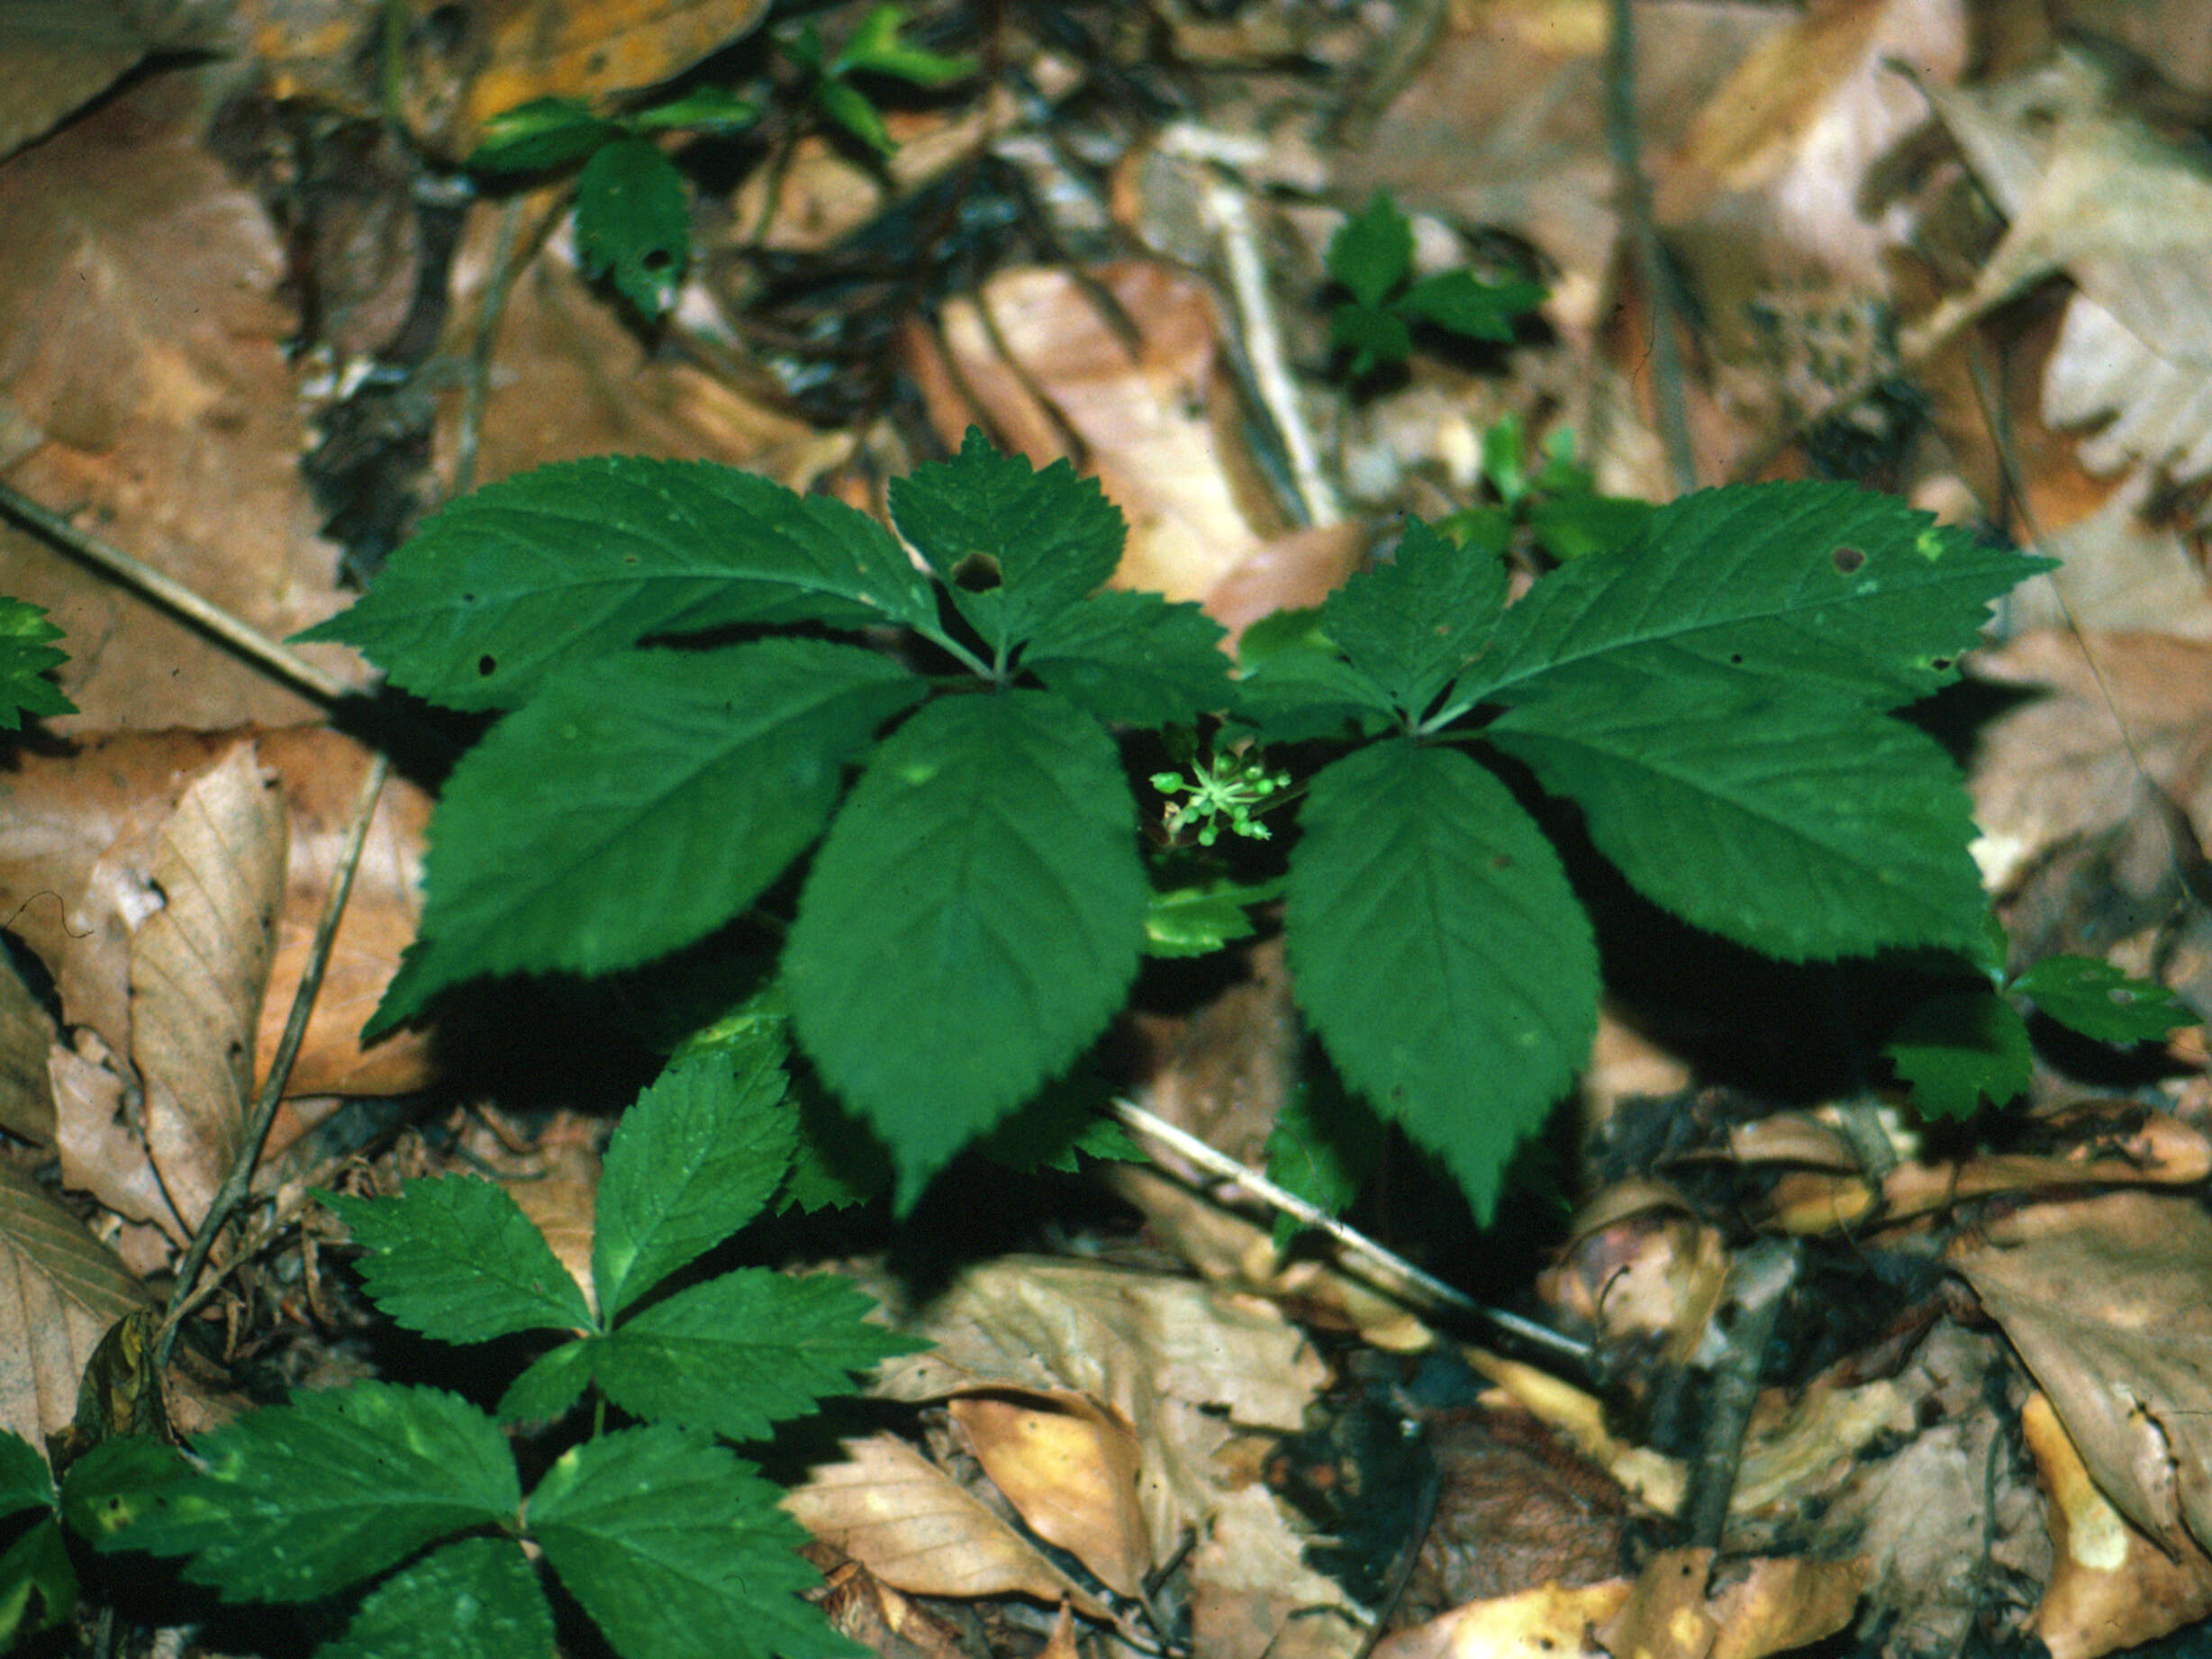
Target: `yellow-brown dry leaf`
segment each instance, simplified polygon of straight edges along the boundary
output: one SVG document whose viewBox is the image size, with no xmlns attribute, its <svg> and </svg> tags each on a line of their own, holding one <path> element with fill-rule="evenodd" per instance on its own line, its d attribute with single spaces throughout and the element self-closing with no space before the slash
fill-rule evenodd
<svg viewBox="0 0 2212 1659">
<path fill-rule="evenodd" d="M 994 1512 L 898 1437 L 883 1434 L 843 1441 L 844 1461 L 816 1465 L 805 1482 L 785 1492 L 781 1505 L 814 1536 L 860 1562 L 884 1582 L 911 1593 L 975 1598 L 1019 1593 L 1053 1605 L 1065 1600 L 1091 1617 L 1107 1617 L 1106 1611 Z"/>
<path fill-rule="evenodd" d="M 1103 1582 L 1123 1596 L 1138 1596 L 1155 1561 L 1138 1495 L 1142 1455 L 1130 1427 L 1083 1396 L 1063 1392 L 1049 1395 L 1012 1392 L 957 1396 L 946 1405 L 986 1474 L 1035 1533 L 1079 1559 Z"/>
<path fill-rule="evenodd" d="M 159 839 L 148 884 L 159 905 L 134 935 L 131 955 L 132 1059 L 144 1084 L 147 1149 L 178 1218 L 195 1229 L 243 1150 L 243 1130 L 255 1083 L 255 1037 L 267 984 L 283 888 L 286 848 L 285 804 L 273 775 L 263 771 L 251 741 L 240 741 L 224 758 L 189 784 Z"/>
<path fill-rule="evenodd" d="M 1573 1589 L 1547 1586 L 1484 1602 L 1474 1602 L 1387 1638 L 1374 1648 L 1372 1659 L 1592 1659 L 1602 1651 L 1591 1638 L 1590 1631 L 1615 1615 L 1630 1592 L 1629 1582 L 1618 1580 Z"/>
<path fill-rule="evenodd" d="M 2099 1491 L 2045 1395 L 2032 1393 L 2022 1410 L 2022 1432 L 2048 1500 L 2047 1521 L 2053 1546 L 2054 1566 L 2035 1615 L 2035 1629 L 2055 1659 L 2099 1659 L 2105 1654 L 2150 1642 L 2212 1613 L 2212 1558 L 2192 1546 L 2171 1556 L 2127 1523 Z"/>
<path fill-rule="evenodd" d="M 0 1163 L 0 1427 L 42 1448 L 45 1435 L 66 1427 L 75 1413 L 81 1373 L 105 1331 L 123 1314 L 152 1303 L 136 1278 L 70 1214 L 25 1175 Z"/>
<path fill-rule="evenodd" d="M 42 432 L 45 442 L 8 468 L 6 482 L 150 563 L 272 638 L 284 638 L 340 609 L 334 548 L 318 539 L 318 518 L 298 466 L 305 432 L 284 345 L 297 323 L 276 296 L 285 274 L 282 249 L 260 202 L 229 177 L 202 142 L 212 68 L 153 76 L 0 169 L 0 396 Z M 57 677 L 81 713 L 45 722 L 52 731 L 293 722 L 321 716 L 317 706 L 114 584 L 13 527 L 0 530 L 0 592 L 47 607 L 70 656 Z M 344 648 L 302 647 L 303 655 L 358 682 L 367 671 Z"/>
<path fill-rule="evenodd" d="M 1763 1659 L 1764 1655 L 1808 1647 L 1844 1629 L 1850 1622 L 1866 1582 L 1866 1569 L 1860 1560 L 1829 1561 L 1796 1556 L 1754 1559 L 1746 1576 L 1730 1584 L 1709 1603 L 1721 1626 L 1710 1659 Z"/>
<path fill-rule="evenodd" d="M 1141 1491 L 1147 1530 L 1156 1550 L 1167 1548 L 1210 1511 L 1221 1490 L 1212 1458 L 1236 1426 L 1287 1429 L 1299 1427 L 1325 1370 L 1302 1335 L 1272 1305 L 1181 1279 L 1051 1258 L 1011 1257 L 971 1268 L 909 1326 L 936 1345 L 929 1352 L 893 1360 L 880 1370 L 875 1393 L 911 1402 L 1007 1387 L 1047 1392 L 1079 1392 L 1118 1414 L 1135 1432 L 1144 1464 Z"/>
<path fill-rule="evenodd" d="M 2100 1490 L 2132 1523 L 2173 1552 L 2212 1541 L 2212 1221 L 2195 1195 L 2136 1191 L 2048 1202 L 1992 1220 L 1981 1234 L 1963 1236 L 1952 1247 L 1952 1265 L 1968 1280 L 2047 1395 Z"/>
<path fill-rule="evenodd" d="M 149 912 L 148 882 L 159 832 L 189 781 L 240 739 L 240 733 L 159 732 L 88 736 L 68 750 L 21 751 L 0 780 L 0 905 L 16 917 L 11 928 L 53 974 L 68 1025 L 95 1030 L 113 1053 L 130 1051 L 129 965 L 132 932 Z M 404 1031 L 364 1051 L 358 1036 L 414 933 L 420 909 L 420 865 L 431 799 L 419 786 L 394 776 L 381 795 L 317 1005 L 287 1088 L 294 1093 L 398 1093 L 422 1087 L 430 1076 L 427 1037 Z M 265 1067 L 285 1020 L 369 755 L 353 739 L 321 727 L 250 733 L 262 762 L 280 774 L 290 820 L 284 902 L 266 1006 L 257 1038 L 257 1068 Z"/>
</svg>

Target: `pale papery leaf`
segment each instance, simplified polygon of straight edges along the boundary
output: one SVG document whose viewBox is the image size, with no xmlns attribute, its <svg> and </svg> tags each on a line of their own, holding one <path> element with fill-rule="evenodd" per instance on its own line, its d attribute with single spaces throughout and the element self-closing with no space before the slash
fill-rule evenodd
<svg viewBox="0 0 2212 1659">
<path fill-rule="evenodd" d="M 972 1395 L 953 1399 L 947 1408 L 993 1482 L 1038 1537 L 1074 1555 L 1111 1589 L 1125 1596 L 1141 1595 L 1144 1579 L 1156 1564 L 1140 1504 L 1141 1452 L 1130 1426 L 1080 1394 L 1063 1392 L 1052 1395 Z"/>
<path fill-rule="evenodd" d="M 90 1235 L 80 1221 L 29 1177 L 0 1163 L 0 1427 L 40 1446 L 45 1434 L 65 1428 L 75 1416 L 80 1378 L 102 1337 L 125 1313 L 151 1305 L 151 1298 L 116 1256 Z"/>
<path fill-rule="evenodd" d="M 150 879 L 163 903 L 138 931 L 131 948 L 132 1058 L 145 1083 L 148 1149 L 181 1219 L 196 1227 L 241 1150 L 243 1127 L 255 1082 L 254 1038 L 273 951 L 274 929 L 282 896 L 286 845 L 284 803 L 273 776 L 262 770 L 251 742 L 242 742 L 188 788 L 162 835 Z"/>
<path fill-rule="evenodd" d="M 2106 1498 L 2142 1531 L 2171 1547 L 2212 1546 L 2212 1222 L 2192 1195 L 2125 1192 L 2044 1204 L 2009 1214 L 1960 1239 L 1950 1256 L 2042 1386 Z"/>
<path fill-rule="evenodd" d="M 1101 1604 L 1048 1561 L 988 1506 L 897 1437 L 886 1434 L 844 1441 L 845 1460 L 818 1464 L 805 1482 L 786 1492 L 782 1507 L 818 1538 L 853 1556 L 885 1582 L 908 1592 L 968 1598 L 1020 1594 L 1054 1604 L 1065 1600 L 1091 1617 L 1109 1617 Z"/>
</svg>

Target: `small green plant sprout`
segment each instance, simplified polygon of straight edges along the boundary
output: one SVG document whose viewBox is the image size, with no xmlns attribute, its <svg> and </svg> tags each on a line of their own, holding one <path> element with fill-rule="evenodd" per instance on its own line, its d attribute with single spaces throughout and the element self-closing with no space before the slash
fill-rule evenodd
<svg viewBox="0 0 2212 1659">
<path fill-rule="evenodd" d="M 1649 502 L 1598 494 L 1593 476 L 1575 460 L 1573 432 L 1564 427 L 1554 430 L 1542 443 L 1538 466 L 1529 467 L 1523 422 L 1518 415 L 1508 414 L 1484 431 L 1482 444 L 1482 478 L 1497 499 L 1457 511 L 1438 521 L 1438 528 L 1462 544 L 1504 555 L 1525 544 L 1550 562 L 1564 563 L 1588 554 L 1625 545 L 1652 509 Z"/>
<path fill-rule="evenodd" d="M 1542 285 L 1521 279 L 1490 284 L 1462 268 L 1416 279 L 1413 276 L 1414 238 L 1410 221 L 1386 192 L 1377 191 L 1364 208 L 1347 219 L 1332 238 L 1324 258 L 1328 275 L 1351 296 L 1331 313 L 1331 346 L 1349 353 L 1348 375 L 1355 382 L 1379 367 L 1405 362 L 1411 353 L 1414 326 L 1426 323 L 1465 339 L 1509 343 L 1513 337 L 1513 319 L 1537 307 L 1546 295 Z"/>
<path fill-rule="evenodd" d="M 1193 836 L 1199 847 L 1212 847 L 1224 827 L 1236 836 L 1260 840 L 1271 839 L 1271 830 L 1259 819 L 1273 799 L 1292 784 L 1289 771 L 1270 768 L 1244 745 L 1197 754 L 1194 744 L 1185 744 L 1194 751 L 1184 759 L 1188 773 L 1163 772 L 1151 775 L 1152 786 L 1171 800 L 1163 815 L 1163 828 L 1171 839 Z M 1189 800 L 1174 801 L 1177 794 L 1188 794 Z"/>
<path fill-rule="evenodd" d="M 1958 771 L 1936 741 L 1888 712 L 1952 681 L 1994 597 L 2044 563 L 1974 542 L 1894 500 L 1827 483 L 1705 491 L 1650 512 L 1627 543 L 1561 565 L 1509 609 L 1505 560 L 1410 521 L 1394 558 L 1355 577 L 1312 614 L 1248 631 L 1238 680 L 1197 607 L 1110 587 L 1125 534 L 1120 513 L 1063 463 L 1038 472 L 972 433 L 960 453 L 891 485 L 896 538 L 867 515 L 714 465 L 616 458 L 558 465 L 490 485 L 430 519 L 352 609 L 309 632 L 359 647 L 404 690 L 458 708 L 506 712 L 451 773 L 431 827 L 423 921 L 371 1029 L 416 1016 L 442 988 L 487 974 L 613 974 L 699 942 L 757 905 L 784 939 L 777 968 L 798 1048 L 889 1153 L 902 1207 L 963 1147 L 982 1140 L 1082 1057 L 1124 1007 L 1143 954 L 1225 941 L 1276 878 L 1301 1012 L 1353 1091 L 1441 1158 L 1485 1216 L 1518 1139 L 1537 1128 L 1588 1055 L 1600 988 L 1594 933 L 1559 854 L 1526 803 L 1535 790 L 1575 802 L 1594 847 L 1649 898 L 1693 924 L 1789 961 L 1930 947 L 1980 959 L 1987 915 Z M 1272 840 L 1187 847 L 1148 866 L 1129 753 L 1217 719 L 1214 757 L 1173 782 L 1184 828 L 1209 797 L 1216 830 L 1294 795 L 1243 743 L 1299 746 L 1303 793 Z"/>
<path fill-rule="evenodd" d="M 467 1346 L 539 1333 L 550 1343 L 507 1389 L 495 1417 L 441 1389 L 375 1382 L 295 1395 L 195 1438 L 189 1460 L 144 1439 L 104 1441 L 68 1471 L 83 1529 L 102 1549 L 183 1557 L 183 1576 L 234 1602 L 332 1602 L 349 1622 L 317 1651 L 322 1659 L 413 1659 L 456 1654 L 552 1659 L 557 1618 L 539 1574 L 548 1573 L 623 1659 L 826 1659 L 859 1654 L 801 1594 L 819 1578 L 794 1552 L 805 1535 L 778 1507 L 779 1490 L 722 1443 L 762 1441 L 776 1424 L 855 1389 L 854 1373 L 920 1346 L 867 1321 L 868 1300 L 843 1279 L 743 1268 L 702 1279 L 695 1265 L 762 1210 L 785 1181 L 796 1135 L 785 1095 L 780 1020 L 765 1014 L 739 1018 L 679 1052 L 616 1128 L 599 1186 L 589 1298 L 501 1186 L 468 1176 L 416 1180 L 388 1200 L 318 1194 L 367 1249 L 359 1268 L 367 1294 L 398 1324 L 442 1343 Z M 527 1493 L 503 1428 L 562 1419 L 592 1394 L 591 1431 L 559 1454 Z M 20 1450 L 0 1448 L 0 1498 L 24 1509 L 42 1498 Z"/>
<path fill-rule="evenodd" d="M 884 77 L 924 88 L 942 86 L 972 77 L 978 68 L 973 59 L 938 54 L 902 39 L 909 19 L 903 6 L 886 3 L 871 9 L 839 51 L 830 53 L 811 22 L 803 24 L 784 42 L 785 53 L 809 75 L 813 100 L 825 117 L 881 157 L 889 157 L 897 149 L 878 107 L 855 78 Z"/>
<path fill-rule="evenodd" d="M 682 174 L 654 138 L 673 130 L 721 135 L 744 131 L 759 120 L 758 107 L 724 90 L 702 88 L 634 113 L 607 117 L 575 98 L 549 97 L 534 100 L 491 117 L 465 166 L 481 177 L 535 174 L 581 165 L 575 207 L 577 245 L 587 276 L 610 279 L 626 302 L 649 322 L 671 309 L 690 258 L 690 193 Z"/>
<path fill-rule="evenodd" d="M 2029 1008 L 2092 1042 L 2124 1045 L 2162 1040 L 2174 1031 L 2200 1022 L 2161 984 L 2129 976 L 2106 960 L 2076 955 L 2053 955 L 2009 977 L 2003 972 L 2002 934 L 1984 964 L 1988 986 L 1932 996 L 1909 1014 L 1884 1050 L 1915 1107 L 1928 1116 L 1964 1119 L 1985 1103 L 2002 1108 L 2026 1092 L 2032 1079 L 2034 1051 L 2025 1010 Z"/>
<path fill-rule="evenodd" d="M 0 730 L 17 730 L 23 713 L 38 717 L 67 715 L 77 711 L 48 675 L 68 658 L 54 644 L 63 634 L 40 607 L 14 599 L 0 598 Z"/>
</svg>

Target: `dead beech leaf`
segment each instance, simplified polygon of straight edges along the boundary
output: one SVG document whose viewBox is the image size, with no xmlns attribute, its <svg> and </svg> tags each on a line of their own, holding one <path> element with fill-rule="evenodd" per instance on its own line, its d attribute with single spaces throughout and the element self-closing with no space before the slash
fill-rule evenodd
<svg viewBox="0 0 2212 1659">
<path fill-rule="evenodd" d="M 1109 1618 L 1107 1611 L 990 1509 L 898 1437 L 883 1434 L 843 1442 L 846 1460 L 815 1466 L 805 1482 L 786 1492 L 781 1505 L 816 1537 L 842 1550 L 886 1583 L 910 1593 L 971 1598 L 1020 1594 L 1051 1605 L 1068 1600 L 1090 1617 Z"/>
<path fill-rule="evenodd" d="M 1110 1587 L 1124 1596 L 1138 1596 L 1155 1561 L 1138 1496 L 1142 1455 L 1130 1428 L 1083 1396 L 1064 1392 L 1048 1396 L 1011 1392 L 956 1397 L 946 1407 L 990 1479 L 1037 1535 L 1072 1554 Z"/>
<path fill-rule="evenodd" d="M 285 872 L 286 846 L 285 804 L 274 776 L 263 770 L 251 742 L 242 742 L 189 786 L 161 836 L 149 882 L 161 904 L 133 938 L 131 967 L 133 1060 L 144 1083 L 147 1149 L 180 1219 L 195 1228 L 242 1151 L 244 1125 L 255 1084 L 255 1033 L 267 980 Z"/>
<path fill-rule="evenodd" d="M 1572 1659 L 1600 1654 L 1589 1632 L 1615 1615 L 1630 1593 L 1627 1580 L 1616 1580 L 1579 1588 L 1546 1586 L 1496 1600 L 1472 1603 L 1389 1637 L 1375 1647 L 1372 1659 Z"/>
<path fill-rule="evenodd" d="M 152 1304 L 138 1280 L 70 1214 L 27 1176 L 0 1163 L 0 1427 L 43 1447 L 45 1434 L 65 1428 L 74 1417 L 82 1372 L 106 1329 L 126 1312 Z"/>
<path fill-rule="evenodd" d="M 0 169 L 0 393 L 46 440 L 8 469 L 7 482 L 35 499 L 81 515 L 79 521 L 274 638 L 284 638 L 340 609 L 334 548 L 323 542 L 299 463 L 305 427 L 283 344 L 299 327 L 280 299 L 284 252 L 262 204 L 228 175 L 203 141 L 213 70 L 204 68 L 151 76 Z M 53 731 L 295 721 L 321 715 L 304 697 L 117 585 L 13 528 L 0 533 L 0 591 L 45 606 L 65 634 L 69 658 L 57 676 L 81 712 L 46 724 Z M 302 655 L 358 683 L 366 671 L 345 648 L 305 646 Z"/>
<path fill-rule="evenodd" d="M 1965 1276 L 2044 1391 L 2100 1490 L 2131 1522 L 2173 1553 L 2212 1540 L 2212 1221 L 2193 1194 L 2122 1192 L 2043 1204 L 1993 1220 L 1981 1236 L 1963 1236 L 1952 1248 L 1952 1266 Z"/>
<path fill-rule="evenodd" d="M 0 1129 L 41 1149 L 53 1147 L 57 1125 L 53 1090 L 46 1059 L 55 1036 L 53 1020 L 9 964 L 0 959 Z"/>
<path fill-rule="evenodd" d="M 2155 1640 L 2212 1612 L 2212 1557 L 2192 1546 L 2171 1556 L 2127 1523 L 2099 1490 L 2044 1394 L 2031 1394 L 2022 1410 L 2023 1434 L 2048 1500 L 2046 1514 L 2053 1548 L 2053 1568 L 2035 1617 L 2035 1629 L 2055 1659 L 2099 1659 L 2106 1654 Z"/>
</svg>

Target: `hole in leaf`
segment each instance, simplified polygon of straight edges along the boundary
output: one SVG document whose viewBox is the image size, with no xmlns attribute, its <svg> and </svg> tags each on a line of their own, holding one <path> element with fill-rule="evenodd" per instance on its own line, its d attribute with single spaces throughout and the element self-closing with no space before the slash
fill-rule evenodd
<svg viewBox="0 0 2212 1659">
<path fill-rule="evenodd" d="M 1832 559 L 1837 571 L 1844 574 L 1850 574 L 1861 568 L 1865 562 L 1865 555 L 1860 550 L 1848 546 L 1839 546 L 1833 551 Z"/>
<path fill-rule="evenodd" d="M 1512 867 L 1514 862 L 1510 855 L 1503 853 L 1497 853 L 1492 856 L 1491 864 L 1493 869 L 1501 871 Z"/>
<path fill-rule="evenodd" d="M 952 573 L 953 582 L 965 592 L 981 592 L 998 587 L 1002 582 L 1002 573 L 997 558 L 986 553 L 975 552 L 956 563 Z"/>
<path fill-rule="evenodd" d="M 496 670 L 497 665 L 494 657 L 488 653 L 480 657 L 477 666 L 477 671 L 480 677 L 490 677 Z"/>
<path fill-rule="evenodd" d="M 1954 659 L 1947 657 L 1936 657 L 1930 659 L 1930 667 L 1938 672 L 1947 671 L 1953 665 Z"/>
<path fill-rule="evenodd" d="M 663 248 L 654 248 L 644 251 L 639 262 L 648 271 L 657 272 L 668 269 L 674 264 L 674 257 L 671 251 Z"/>
</svg>

